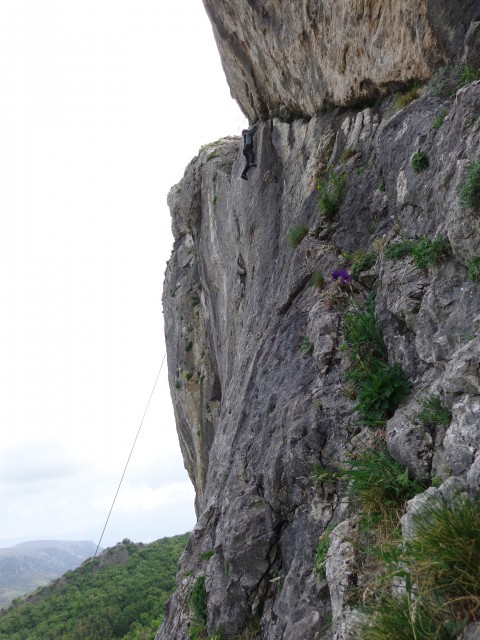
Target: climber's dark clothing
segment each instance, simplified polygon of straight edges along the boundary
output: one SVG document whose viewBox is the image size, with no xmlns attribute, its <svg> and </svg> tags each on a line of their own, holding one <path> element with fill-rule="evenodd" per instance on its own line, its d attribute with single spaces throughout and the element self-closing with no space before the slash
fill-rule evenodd
<svg viewBox="0 0 480 640">
<path fill-rule="evenodd" d="M 243 179 L 247 179 L 247 174 L 250 167 L 255 166 L 255 155 L 253 147 L 253 138 L 256 132 L 258 125 L 255 126 L 243 131 L 242 133 L 244 146 L 243 147 L 243 154 L 246 159 L 246 163 L 241 176 Z"/>
</svg>

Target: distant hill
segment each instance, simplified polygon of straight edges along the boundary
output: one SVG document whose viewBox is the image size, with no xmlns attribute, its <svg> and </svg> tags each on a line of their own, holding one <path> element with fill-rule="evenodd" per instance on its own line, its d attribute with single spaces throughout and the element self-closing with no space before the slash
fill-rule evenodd
<svg viewBox="0 0 480 640">
<path fill-rule="evenodd" d="M 42 540 L 22 543 L 8 548 L 0 548 L 0 607 L 7 605 L 15 598 L 47 584 L 67 571 L 76 568 L 86 559 L 94 555 L 97 545 L 91 541 L 64 541 Z"/>
<path fill-rule="evenodd" d="M 0 610 L 0 640 L 152 640 L 162 621 L 165 604 L 175 588 L 175 575 L 178 561 L 190 534 L 185 534 L 159 540 L 149 544 L 135 544 L 127 539 L 113 547 L 106 550 L 93 561 L 86 561 L 81 566 L 28 595 L 17 599 L 7 608 Z"/>
</svg>

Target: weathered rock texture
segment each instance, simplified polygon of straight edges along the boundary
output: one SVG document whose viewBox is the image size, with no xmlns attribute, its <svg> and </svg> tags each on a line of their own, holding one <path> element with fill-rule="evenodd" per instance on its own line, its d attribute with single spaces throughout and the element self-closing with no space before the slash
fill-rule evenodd
<svg viewBox="0 0 480 640">
<path fill-rule="evenodd" d="M 466 34 L 474 21 L 480 21 L 480 7 L 477 0 L 295 0 L 203 0 L 211 21 L 227 78 L 232 94 L 251 121 L 268 115 L 297 114 L 312 116 L 327 103 L 346 105 L 389 91 L 393 86 L 427 78 L 438 65 L 450 63 L 463 54 Z M 470 53 L 475 42 L 478 50 L 478 33 L 472 29 L 467 43 Z"/>
<path fill-rule="evenodd" d="M 350 363 L 341 348 L 343 320 L 348 304 L 332 287 L 331 271 L 347 264 L 348 255 L 361 250 L 377 254 L 375 267 L 361 275 L 354 294 L 361 300 L 376 286 L 376 305 L 391 363 L 400 363 L 413 384 L 411 395 L 389 421 L 385 436 L 392 455 L 421 479 L 456 477 L 467 492 L 480 491 L 480 285 L 467 279 L 467 264 L 480 254 L 480 215 L 459 205 L 458 194 L 470 162 L 478 155 L 480 142 L 480 82 L 464 87 L 451 102 L 427 95 L 396 113 L 391 99 L 376 108 L 338 110 L 288 124 L 275 119 L 260 126 L 256 135 L 257 167 L 251 169 L 247 183 L 239 179 L 243 163 L 240 139 L 226 139 L 206 148 L 193 160 L 169 197 L 175 242 L 165 279 L 164 304 L 170 382 L 181 446 L 196 491 L 198 522 L 179 566 L 179 589 L 171 601 L 158 640 L 187 640 L 192 619 L 189 598 L 197 577 L 206 576 L 209 632 L 221 629 L 222 638 L 236 638 L 256 620 L 263 640 L 307 640 L 355 638 L 355 615 L 347 601 L 349 584 L 361 585 L 348 541 L 352 507 L 333 483 L 312 480 L 313 464 L 338 465 L 360 441 L 371 438 L 371 429 L 361 426 L 344 374 Z M 423 236 L 448 238 L 453 254 L 436 266 L 421 270 L 408 258 L 386 260 L 383 250 L 398 240 Z M 339 211 L 330 222 L 322 218 L 317 201 L 317 178 L 324 175 L 329 162 L 348 175 L 347 193 Z M 434 392 L 454 414 L 449 428 L 425 428 L 411 421 L 420 395 Z M 313 568 L 318 539 L 328 526 L 336 526 L 337 536 L 329 554 L 326 579 L 318 579 Z M 415 66 L 427 69 L 423 38 L 435 30 L 427 25 L 432 3 L 420 3 L 423 9 Z M 304 223 L 310 231 L 295 251 L 286 242 L 288 231 Z M 300 16 L 314 11 L 316 24 L 326 20 L 326 3 L 302 2 Z M 412 169 L 411 156 L 420 149 L 428 153 L 429 167 L 419 174 Z M 279 6 L 285 9 L 287 3 L 263 2 L 271 29 Z M 257 3 L 224 2 L 226 15 L 237 5 L 256 13 Z M 313 272 L 322 272 L 326 284 L 323 291 L 309 284 Z M 450 111 L 437 131 L 431 125 L 445 107 Z M 305 355 L 298 347 L 306 337 L 314 349 Z M 397 3 L 386 3 L 383 21 Z M 403 17 L 408 20 L 408 2 Z"/>
</svg>

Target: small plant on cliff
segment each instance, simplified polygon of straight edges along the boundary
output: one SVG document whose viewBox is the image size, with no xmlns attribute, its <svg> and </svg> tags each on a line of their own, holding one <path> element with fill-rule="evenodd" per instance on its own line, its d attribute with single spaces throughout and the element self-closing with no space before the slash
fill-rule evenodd
<svg viewBox="0 0 480 640">
<path fill-rule="evenodd" d="M 350 493 L 359 504 L 363 515 L 370 516 L 377 516 L 376 521 L 386 528 L 396 528 L 401 514 L 407 501 L 423 491 L 426 487 L 411 477 L 407 469 L 403 467 L 391 457 L 385 446 L 381 444 L 380 449 L 369 449 L 361 453 L 358 458 L 349 461 L 352 468 L 340 471 L 342 477 L 350 481 Z"/>
<path fill-rule="evenodd" d="M 412 167 L 417 174 L 427 169 L 429 165 L 429 161 L 428 157 L 426 153 L 422 151 L 418 151 L 413 154 L 411 159 L 411 163 Z"/>
<path fill-rule="evenodd" d="M 420 269 L 424 269 L 439 263 L 451 254 L 451 246 L 448 240 L 443 238 L 431 238 L 424 236 L 416 240 L 409 239 L 396 244 L 392 245 L 385 250 L 385 258 L 393 260 L 402 258 L 408 255 L 412 256 L 415 266 Z"/>
<path fill-rule="evenodd" d="M 470 208 L 478 212 L 480 211 L 480 159 L 476 159 L 471 161 L 468 169 L 466 178 L 461 188 L 459 195 L 460 205 L 464 208 Z"/>
<path fill-rule="evenodd" d="M 449 426 L 452 419 L 452 414 L 448 409 L 444 408 L 439 397 L 434 395 L 426 395 L 419 399 L 419 403 L 422 408 L 415 416 L 416 419 L 426 426 L 436 426 L 438 425 Z"/>
<path fill-rule="evenodd" d="M 442 125 L 449 112 L 449 108 L 443 108 L 435 119 L 433 123 L 432 128 L 433 130 L 437 131 Z"/>
<path fill-rule="evenodd" d="M 312 342 L 306 337 L 304 337 L 300 343 L 299 348 L 303 355 L 308 355 L 312 353 L 314 348 L 314 346 Z"/>
<path fill-rule="evenodd" d="M 410 391 L 411 385 L 407 377 L 398 363 L 392 366 L 387 362 L 387 353 L 380 326 L 373 310 L 373 300 L 371 300 L 364 312 L 358 312 L 346 315 L 344 323 L 344 332 L 345 342 L 343 349 L 349 352 L 351 363 L 351 368 L 346 377 L 354 383 L 358 392 L 356 409 L 362 413 L 364 424 L 375 426 L 384 423 L 386 419 L 390 418 L 398 406 Z"/>
<path fill-rule="evenodd" d="M 319 192 L 318 201 L 321 212 L 327 220 L 331 220 L 339 210 L 342 203 L 345 197 L 347 188 L 347 175 L 343 173 L 337 175 L 331 165 L 328 169 L 328 179 L 320 179 L 316 187 Z"/>
<path fill-rule="evenodd" d="M 403 93 L 397 97 L 395 101 L 395 105 L 398 110 L 402 109 L 409 105 L 414 100 L 420 97 L 420 89 L 418 85 L 415 84 L 412 86 Z"/>
<path fill-rule="evenodd" d="M 440 68 L 430 80 L 427 84 L 430 93 L 443 98 L 451 98 L 462 86 L 480 78 L 480 70 L 475 69 L 467 65 L 458 64 L 452 66 Z"/>
<path fill-rule="evenodd" d="M 468 265 L 468 269 L 467 274 L 468 279 L 474 282 L 480 282 L 480 256 L 475 258 L 471 259 Z"/>
<path fill-rule="evenodd" d="M 326 577 L 326 559 L 330 544 L 329 537 L 333 527 L 329 526 L 323 533 L 320 537 L 317 547 L 316 552 L 314 565 L 314 569 L 317 576 L 320 580 L 324 580 Z"/>
<path fill-rule="evenodd" d="M 398 558 L 392 561 L 390 568 L 391 574 L 403 578 L 403 584 L 401 588 L 391 586 L 379 596 L 360 632 L 361 640 L 454 640 L 469 623 L 479 621 L 480 615 L 480 503 L 457 498 L 450 506 L 439 499 L 424 504 L 414 517 L 413 536 L 406 543 Z"/>
<path fill-rule="evenodd" d="M 366 271 L 373 267 L 376 262 L 377 258 L 374 253 L 362 253 L 355 261 L 351 269 L 351 274 L 353 278 L 357 280 L 359 275 L 364 271 Z"/>
<path fill-rule="evenodd" d="M 325 279 L 323 275 L 320 271 L 315 271 L 312 275 L 310 279 L 310 284 L 318 289 L 323 289 L 325 285 Z"/>
<path fill-rule="evenodd" d="M 199 640 L 203 638 L 207 638 L 208 634 L 206 626 L 208 613 L 207 608 L 207 595 L 204 576 L 200 576 L 195 582 L 190 596 L 189 603 L 193 616 L 189 632 L 191 640 Z"/>
<path fill-rule="evenodd" d="M 405 240 L 387 247 L 384 254 L 385 258 L 389 260 L 394 260 L 401 259 L 411 254 L 414 247 L 414 240 Z"/>
<path fill-rule="evenodd" d="M 287 243 L 291 249 L 296 249 L 300 244 L 308 233 L 309 229 L 308 225 L 301 225 L 296 227 L 295 227 L 290 230 L 287 236 Z"/>
<path fill-rule="evenodd" d="M 451 255 L 452 251 L 450 243 L 447 239 L 441 238 L 436 238 L 432 239 L 425 236 L 418 239 L 415 243 L 412 252 L 412 256 L 415 266 L 420 269 L 425 269 L 439 263 L 444 259 Z"/>
</svg>

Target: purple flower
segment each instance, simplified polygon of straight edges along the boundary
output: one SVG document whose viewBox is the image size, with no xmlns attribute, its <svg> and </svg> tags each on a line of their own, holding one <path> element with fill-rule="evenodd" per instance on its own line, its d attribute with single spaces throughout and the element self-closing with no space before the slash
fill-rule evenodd
<svg viewBox="0 0 480 640">
<path fill-rule="evenodd" d="M 332 272 L 332 278 L 337 281 L 339 280 L 341 284 L 347 284 L 351 283 L 352 279 L 352 277 L 349 272 L 345 269 L 337 269 Z"/>
</svg>

